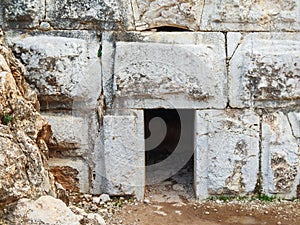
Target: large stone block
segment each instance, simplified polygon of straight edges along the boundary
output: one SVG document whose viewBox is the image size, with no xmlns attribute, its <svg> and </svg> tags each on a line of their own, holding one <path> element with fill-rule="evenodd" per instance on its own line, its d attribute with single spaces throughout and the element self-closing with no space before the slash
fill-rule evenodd
<svg viewBox="0 0 300 225">
<path fill-rule="evenodd" d="M 122 115 L 112 116 L 110 115 L 104 116 L 103 127 L 104 132 L 103 137 L 104 149 L 103 160 L 104 166 L 103 164 L 104 171 L 95 171 L 103 177 L 103 192 L 113 195 L 135 195 L 137 198 L 142 199 L 144 195 L 145 175 L 145 162 L 143 116 L 142 111 L 136 111 L 131 115 Z"/>
<path fill-rule="evenodd" d="M 132 25 L 132 18 L 131 5 L 129 0 L 122 1 L 106 0 L 89 0 L 85 1 L 77 0 L 47 0 L 46 14 L 46 18 L 49 22 L 54 28 L 65 29 L 79 29 L 96 28 L 104 30 L 109 30 L 123 28 L 125 27 L 130 28 Z"/>
<path fill-rule="evenodd" d="M 300 174 L 299 170 L 300 162 L 300 139 L 295 134 L 299 134 L 299 127 L 300 121 L 299 117 L 291 119 L 291 115 L 299 114 L 299 112 L 290 112 L 287 116 L 282 112 L 274 112 L 263 116 L 262 129 L 262 164 L 263 186 L 263 190 L 268 194 L 276 194 L 288 198 L 296 197 L 299 190 L 299 186 Z"/>
<path fill-rule="evenodd" d="M 248 110 L 198 110 L 196 113 L 196 134 L 195 159 L 196 164 L 195 173 L 195 178 L 196 196 L 200 199 L 204 199 L 211 195 L 217 195 L 232 194 L 241 195 L 253 192 L 255 188 L 259 170 L 259 117 L 255 112 Z"/>
<path fill-rule="evenodd" d="M 90 178 L 90 173 L 88 165 L 85 161 L 80 158 L 50 158 L 48 161 L 51 171 L 55 177 L 56 181 L 60 182 L 62 186 L 66 189 L 70 191 L 74 191 L 84 193 L 89 193 L 90 189 L 89 190 Z"/>
<path fill-rule="evenodd" d="M 240 41 L 227 41 L 233 46 L 229 46 L 229 49 L 236 49 L 230 61 L 229 70 L 229 93 L 230 105 L 233 107 L 284 107 L 298 105 L 300 101 L 300 78 L 299 74 L 300 68 L 300 34 L 296 33 L 252 33 L 240 38 Z M 235 38 L 235 36 L 230 35 L 229 38 Z"/>
<path fill-rule="evenodd" d="M 99 41 L 95 33 L 84 31 L 64 32 L 55 31 L 46 33 L 36 32 L 26 33 L 8 32 L 8 40 L 12 46 L 15 53 L 25 65 L 27 72 L 25 76 L 29 83 L 35 87 L 41 100 L 46 96 L 48 101 L 69 102 L 65 107 L 76 107 L 76 102 L 83 102 L 89 107 L 94 107 L 101 90 L 101 65 L 98 57 Z M 60 102 L 60 108 L 64 108 Z M 72 100 L 74 104 L 72 106 Z"/>
<path fill-rule="evenodd" d="M 201 30 L 243 31 L 300 31 L 300 2 L 297 0 L 287 0 L 283 1 L 279 0 L 265 0 L 261 1 L 253 0 L 206 0 L 202 17 Z"/>
<path fill-rule="evenodd" d="M 139 30 L 151 29 L 151 28 L 163 26 L 171 26 L 193 30 L 198 30 L 200 23 L 204 1 L 205 0 L 192 0 L 194 1 L 184 0 L 179 1 L 171 0 L 166 1 L 164 0 L 132 0 L 132 4 L 134 13 L 136 29 Z"/>
<path fill-rule="evenodd" d="M 53 132 L 54 141 L 50 147 L 50 149 L 61 156 L 81 156 L 87 153 L 89 149 L 89 127 L 87 118 L 77 117 L 69 115 L 56 114 L 56 115 L 47 114 L 43 114 L 43 116 L 51 125 Z"/>
<path fill-rule="evenodd" d="M 11 28 L 31 28 L 36 27 L 38 26 L 40 21 L 44 18 L 45 6 L 45 1 L 37 0 L 28 1 L 20 0 L 4 0 L 1 2 L 1 6 L 3 15 L 3 20 L 4 26 Z"/>
<path fill-rule="evenodd" d="M 103 37 L 103 58 L 102 56 L 104 94 L 108 105 L 118 108 L 155 108 L 159 107 L 172 108 L 225 108 L 227 101 L 226 85 L 227 86 L 225 55 L 225 36 L 221 33 L 158 33 L 149 32 L 145 33 L 127 33 L 127 35 L 110 34 L 106 33 Z M 114 60 L 110 60 L 113 56 Z"/>
</svg>

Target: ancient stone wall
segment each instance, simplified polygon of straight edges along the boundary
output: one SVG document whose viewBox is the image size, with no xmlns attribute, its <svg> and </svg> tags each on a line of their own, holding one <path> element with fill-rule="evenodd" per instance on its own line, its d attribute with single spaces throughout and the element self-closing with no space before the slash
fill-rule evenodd
<svg viewBox="0 0 300 225">
<path fill-rule="evenodd" d="M 162 108 L 191 109 L 195 111 L 195 186 L 197 198 L 205 198 L 210 195 L 233 194 L 239 195 L 260 191 L 290 198 L 300 196 L 300 1 L 296 0 L 138 0 L 115 1 L 111 0 L 48 0 L 42 1 L 2 0 L 0 7 L 0 23 L 6 34 L 7 42 L 26 68 L 26 79 L 37 92 L 43 114 L 52 125 L 56 140 L 50 147 L 52 153 L 50 163 L 57 179 L 67 180 L 66 186 L 71 189 L 94 193 L 107 192 L 113 194 L 134 194 L 142 198 L 145 182 L 143 109 Z"/>
</svg>

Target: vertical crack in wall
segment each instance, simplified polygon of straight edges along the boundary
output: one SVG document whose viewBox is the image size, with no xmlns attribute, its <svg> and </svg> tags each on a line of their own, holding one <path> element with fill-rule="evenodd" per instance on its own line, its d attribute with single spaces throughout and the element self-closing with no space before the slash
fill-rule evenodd
<svg viewBox="0 0 300 225">
<path fill-rule="evenodd" d="M 46 15 L 47 11 L 47 6 L 46 8 L 47 4 L 47 0 L 44 0 L 44 14 L 43 19 L 45 20 L 47 17 L 47 13 Z"/>
<path fill-rule="evenodd" d="M 227 80 L 226 87 L 227 91 L 226 95 L 227 101 L 226 108 L 230 108 L 229 90 L 230 87 L 229 82 L 229 64 L 230 60 L 228 56 L 228 45 L 227 32 L 223 32 L 223 33 L 225 37 L 225 52 L 226 60 L 225 58 L 226 62 L 226 74 Z"/>
<path fill-rule="evenodd" d="M 292 123 L 288 114 L 285 114 L 285 115 L 287 118 L 291 131 L 292 136 L 297 140 L 296 134 L 295 134 Z"/>
<path fill-rule="evenodd" d="M 254 193 L 259 195 L 262 194 L 263 190 L 262 184 L 263 180 L 262 171 L 262 129 L 263 117 L 261 111 L 259 114 L 260 118 L 259 125 L 259 155 L 258 160 L 259 160 L 258 164 L 259 168 L 258 167 L 257 181 L 255 186 Z"/>
<path fill-rule="evenodd" d="M 244 39 L 243 33 L 242 35 L 234 50 L 231 56 L 229 57 L 228 55 L 229 61 L 232 59 L 235 54 L 237 50 L 243 41 Z"/>
</svg>

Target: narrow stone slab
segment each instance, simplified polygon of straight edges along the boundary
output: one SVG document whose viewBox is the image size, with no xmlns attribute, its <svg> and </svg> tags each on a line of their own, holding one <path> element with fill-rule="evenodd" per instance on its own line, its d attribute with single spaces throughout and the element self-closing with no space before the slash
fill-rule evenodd
<svg viewBox="0 0 300 225">
<path fill-rule="evenodd" d="M 282 197 L 291 198 L 297 196 L 297 188 L 299 185 L 300 174 L 299 170 L 300 160 L 300 153 L 299 155 L 300 143 L 295 134 L 297 132 L 296 127 L 289 123 L 288 116 L 281 112 L 274 112 L 263 116 L 262 131 L 262 163 L 263 185 L 264 191 L 269 194 L 277 194 Z M 300 125 L 300 121 L 298 117 L 296 124 Z M 291 115 L 292 111 L 288 114 Z"/>
<path fill-rule="evenodd" d="M 195 171 L 195 181 L 196 195 L 198 199 L 204 199 L 211 195 L 217 195 L 228 194 L 241 195 L 253 192 L 255 187 L 258 173 L 259 151 L 259 116 L 252 111 L 248 110 L 197 110 L 196 115 L 196 137 L 195 160 L 196 164 Z"/>
<path fill-rule="evenodd" d="M 271 0 L 258 1 L 252 0 L 206 0 L 202 17 L 201 30 L 243 31 L 300 31 L 300 2 L 296 0 L 277 1 Z"/>
<path fill-rule="evenodd" d="M 145 155 L 143 121 L 143 115 L 142 111 L 135 111 L 135 115 L 127 115 L 112 116 L 110 115 L 104 116 L 103 123 L 104 136 L 103 134 L 104 152 L 103 160 L 104 166 L 104 171 L 97 171 L 103 178 L 103 191 L 111 195 L 133 195 L 140 199 L 142 199 L 144 195 L 145 175 Z"/>
<path fill-rule="evenodd" d="M 229 97 L 231 106 L 240 108 L 245 107 L 270 107 L 272 108 L 298 105 L 300 101 L 300 79 L 299 75 L 300 65 L 300 35 L 297 33 L 253 33 L 245 36 L 243 40 L 230 61 L 229 68 Z"/>
<path fill-rule="evenodd" d="M 103 54 L 108 55 L 103 57 L 104 85 L 105 95 L 108 100 L 108 105 L 114 104 L 114 107 L 129 108 L 155 108 L 159 107 L 172 108 L 225 108 L 227 102 L 226 91 L 227 80 L 226 76 L 225 55 L 225 36 L 221 33 L 150 33 L 138 36 L 137 33 L 128 33 L 129 36 L 137 35 L 138 37 L 133 41 L 127 41 L 124 37 L 119 40 L 107 34 L 104 37 L 105 41 L 103 45 L 104 50 Z M 110 55 L 114 57 L 114 66 L 109 59 Z M 113 41 L 115 41 L 115 50 L 113 50 Z M 112 102 L 112 96 L 114 96 L 114 102 Z"/>
</svg>

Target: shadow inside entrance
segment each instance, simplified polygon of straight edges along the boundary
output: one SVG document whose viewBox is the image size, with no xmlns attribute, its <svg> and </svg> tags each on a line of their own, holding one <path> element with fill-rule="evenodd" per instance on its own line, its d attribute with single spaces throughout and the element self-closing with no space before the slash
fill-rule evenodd
<svg viewBox="0 0 300 225">
<path fill-rule="evenodd" d="M 183 109 L 178 110 L 172 109 L 151 109 L 147 110 L 144 110 L 145 136 L 146 180 L 146 190 L 145 197 L 151 199 L 152 201 L 175 202 L 185 202 L 194 199 L 193 182 L 194 184 L 194 159 L 193 155 L 194 145 L 194 111 Z"/>
</svg>

